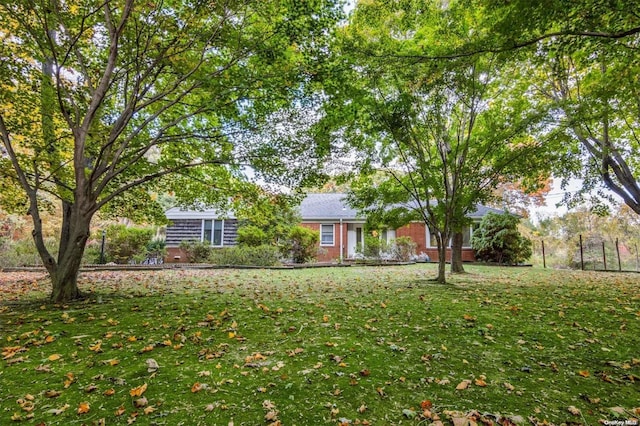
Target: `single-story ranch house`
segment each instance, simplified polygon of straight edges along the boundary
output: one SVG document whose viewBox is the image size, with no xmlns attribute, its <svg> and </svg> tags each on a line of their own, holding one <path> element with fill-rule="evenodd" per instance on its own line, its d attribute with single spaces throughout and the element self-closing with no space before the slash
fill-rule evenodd
<svg viewBox="0 0 640 426">
<path fill-rule="evenodd" d="M 341 193 L 311 193 L 300 204 L 301 225 L 319 232 L 320 236 L 318 261 L 324 262 L 355 258 L 357 243 L 364 243 L 364 226 L 366 219 L 360 216 L 356 210 L 345 203 L 346 194 Z M 170 222 L 166 232 L 167 262 L 185 262 L 185 257 L 179 247 L 181 242 L 185 240 L 207 242 L 216 247 L 226 247 L 235 245 L 236 233 L 238 226 L 238 221 L 232 214 L 222 215 L 214 209 L 200 211 L 172 208 L 165 213 Z M 424 253 L 434 261 L 438 259 L 437 246 L 435 236 L 430 235 L 428 228 L 421 222 L 414 222 L 400 228 L 382 232 L 381 238 L 391 241 L 397 237 L 408 236 L 417 244 L 416 253 Z M 463 244 L 463 261 L 471 261 L 475 260 L 470 244 L 474 226 L 489 212 L 503 213 L 502 211 L 479 205 L 475 211 L 468 216 L 475 222 L 465 230 Z"/>
</svg>

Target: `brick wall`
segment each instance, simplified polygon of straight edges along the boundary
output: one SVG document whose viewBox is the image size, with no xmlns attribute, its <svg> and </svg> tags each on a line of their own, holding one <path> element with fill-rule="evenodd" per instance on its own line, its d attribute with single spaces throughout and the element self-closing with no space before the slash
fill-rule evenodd
<svg viewBox="0 0 640 426">
<path fill-rule="evenodd" d="M 325 262 L 338 261 L 340 257 L 340 222 L 333 223 L 334 227 L 334 245 L 330 246 L 318 245 L 318 249 L 317 262 Z M 343 256 L 346 257 L 347 231 L 347 224 L 343 223 L 342 241 L 345 248 L 343 252 Z M 320 223 L 302 223 L 301 226 L 308 228 L 320 233 Z M 321 224 L 329 224 L 331 223 L 324 222 Z"/>
<path fill-rule="evenodd" d="M 413 241 L 417 244 L 416 251 L 417 254 L 424 252 L 430 257 L 431 261 L 438 261 L 439 257 L 437 248 L 433 247 L 427 247 L 427 240 L 426 242 L 427 235 L 425 225 L 421 223 L 414 222 L 404 226 L 396 230 L 396 237 L 406 236 L 411 237 Z M 475 254 L 473 250 L 469 248 L 462 248 L 462 261 L 469 262 L 475 261 Z M 446 260 L 450 262 L 451 256 L 451 250 L 447 248 Z"/>
</svg>

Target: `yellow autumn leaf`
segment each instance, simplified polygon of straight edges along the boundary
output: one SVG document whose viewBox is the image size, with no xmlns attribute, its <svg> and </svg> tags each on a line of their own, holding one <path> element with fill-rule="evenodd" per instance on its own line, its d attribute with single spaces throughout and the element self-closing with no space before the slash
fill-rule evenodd
<svg viewBox="0 0 640 426">
<path fill-rule="evenodd" d="M 101 346 L 102 342 L 103 341 L 99 340 L 93 345 L 90 345 L 89 348 L 90 351 L 97 352 L 101 352 Z"/>
<path fill-rule="evenodd" d="M 486 381 L 484 379 L 480 378 L 479 379 L 475 379 L 474 384 L 477 386 L 482 387 L 486 387 L 487 385 Z"/>
<path fill-rule="evenodd" d="M 60 359 L 61 357 L 61 355 L 59 354 L 53 354 L 46 358 L 50 361 L 55 361 Z"/>
<path fill-rule="evenodd" d="M 78 408 L 77 411 L 78 414 L 82 414 L 87 413 L 90 411 L 90 407 L 88 402 L 84 402 L 80 403 Z"/>
<path fill-rule="evenodd" d="M 132 397 L 138 397 L 142 395 L 147 389 L 147 385 L 148 386 L 145 382 L 144 384 L 138 387 L 131 389 L 129 392 Z"/>
</svg>

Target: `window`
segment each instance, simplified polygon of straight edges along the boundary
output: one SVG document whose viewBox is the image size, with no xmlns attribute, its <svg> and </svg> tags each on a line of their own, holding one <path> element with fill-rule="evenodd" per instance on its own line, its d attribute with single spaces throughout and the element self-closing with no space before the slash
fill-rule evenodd
<svg viewBox="0 0 640 426">
<path fill-rule="evenodd" d="M 473 230 L 474 226 L 473 225 L 463 228 L 463 248 L 471 248 L 471 239 L 473 234 Z M 428 234 L 429 247 L 437 248 L 437 241 L 435 233 L 430 230 L 429 229 Z M 447 247 L 451 247 L 451 241 L 447 242 Z"/>
<path fill-rule="evenodd" d="M 428 239 L 429 243 L 429 247 L 433 247 L 436 248 L 437 246 L 437 241 L 435 232 L 432 232 L 430 228 L 428 231 L 428 235 L 429 237 Z"/>
<path fill-rule="evenodd" d="M 385 229 L 381 231 L 381 240 L 386 243 L 392 243 L 394 239 L 395 241 L 396 235 L 396 231 L 393 229 Z"/>
<path fill-rule="evenodd" d="M 203 234 L 202 241 L 206 243 L 207 242 L 214 246 L 223 246 L 223 220 L 212 219 L 214 220 L 203 220 Z"/>
<path fill-rule="evenodd" d="M 463 241 L 462 246 L 465 248 L 470 248 L 471 246 L 472 227 L 471 226 L 467 226 L 463 231 Z"/>
<path fill-rule="evenodd" d="M 332 224 L 327 224 L 329 225 L 322 224 L 321 227 L 320 231 L 321 235 L 321 245 L 324 246 L 333 246 L 334 244 L 334 225 Z"/>
</svg>

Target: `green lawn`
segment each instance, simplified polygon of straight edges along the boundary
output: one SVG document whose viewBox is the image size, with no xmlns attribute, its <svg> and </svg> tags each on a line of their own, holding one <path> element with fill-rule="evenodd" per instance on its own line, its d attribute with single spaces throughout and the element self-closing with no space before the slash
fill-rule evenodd
<svg viewBox="0 0 640 426">
<path fill-rule="evenodd" d="M 482 424 L 501 415 L 521 424 L 596 424 L 600 421 L 640 417 L 640 275 L 467 266 L 468 274 L 451 277 L 447 286 L 428 281 L 435 273 L 435 264 L 399 267 L 365 267 L 295 270 L 231 270 L 87 273 L 82 276 L 82 289 L 90 294 L 88 301 L 57 307 L 43 302 L 49 284 L 40 274 L 19 277 L 0 273 L 0 336 L 3 360 L 0 365 L 0 424 L 82 424 L 221 425 L 418 424 L 465 424 L 464 416 Z"/>
</svg>

